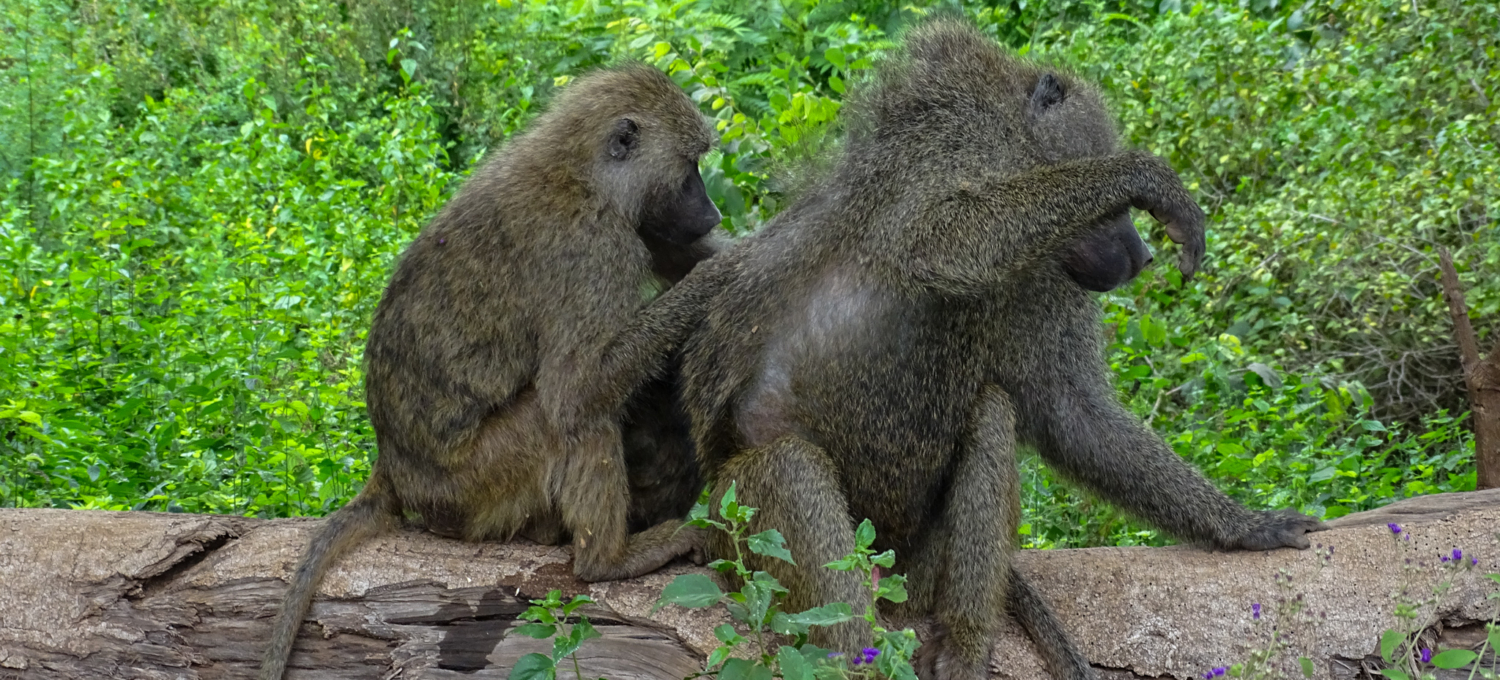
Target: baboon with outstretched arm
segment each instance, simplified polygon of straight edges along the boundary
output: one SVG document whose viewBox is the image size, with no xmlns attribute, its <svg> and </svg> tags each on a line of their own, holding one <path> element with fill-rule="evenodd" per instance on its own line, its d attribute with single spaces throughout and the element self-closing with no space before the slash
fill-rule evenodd
<svg viewBox="0 0 1500 680">
<path fill-rule="evenodd" d="M 1181 248 L 1180 269 L 1191 276 L 1204 253 L 1204 216 L 1171 168 L 1151 154 L 1117 149 L 1117 133 L 1098 92 L 1068 73 L 1020 60 L 960 21 L 939 18 L 916 28 L 845 108 L 848 137 L 828 175 L 764 229 L 725 254 L 735 273 L 683 348 L 684 395 L 701 461 L 718 497 L 734 482 L 741 502 L 759 508 L 754 529 L 779 528 L 798 564 L 755 559 L 790 589 L 790 609 L 865 599 L 857 576 L 821 567 L 852 551 L 855 521 L 872 519 L 881 549 L 892 548 L 909 580 L 909 602 L 887 613 L 935 613 L 939 633 L 919 654 L 918 672 L 925 679 L 984 679 L 991 643 L 1003 612 L 1011 610 L 1039 643 L 1054 676 L 1083 679 L 1093 674 L 1041 598 L 1016 574 L 1011 561 L 1019 510 L 1016 446 L 1030 445 L 1061 474 L 1174 535 L 1228 550 L 1304 546 L 1317 521 L 1295 512 L 1251 512 L 1216 489 L 1117 400 L 1103 356 L 1099 308 L 1087 289 L 1108 289 L 1133 277 L 1150 258 L 1129 220 L 1130 207 L 1151 211 Z M 816 633 L 815 641 L 843 652 L 869 644 L 869 629 L 858 621 Z"/>
<path fill-rule="evenodd" d="M 587 74 L 563 89 L 547 112 L 485 162 L 404 252 L 376 310 L 365 355 L 367 403 L 380 452 L 363 492 L 321 525 L 293 579 L 262 668 L 262 678 L 281 678 L 298 628 L 323 573 L 349 547 L 393 526 L 407 513 L 438 534 L 469 540 L 506 539 L 517 534 L 548 542 L 571 538 L 577 576 L 590 581 L 638 576 L 696 548 L 698 538 L 678 521 L 664 521 L 633 535 L 627 529 L 631 508 L 621 425 L 626 400 L 658 367 L 700 314 L 707 295 L 717 289 L 712 272 L 688 271 L 710 251 L 699 251 L 704 236 L 721 220 L 697 171 L 714 133 L 693 103 L 663 73 L 639 64 Z M 688 285 L 674 287 L 647 305 L 642 291 L 686 276 Z M 652 423 L 651 406 L 631 405 L 636 420 Z"/>
</svg>

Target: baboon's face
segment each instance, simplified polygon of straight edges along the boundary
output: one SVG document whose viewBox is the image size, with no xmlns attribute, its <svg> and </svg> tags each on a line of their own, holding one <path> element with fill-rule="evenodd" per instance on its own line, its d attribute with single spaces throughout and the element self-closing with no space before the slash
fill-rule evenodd
<svg viewBox="0 0 1500 680">
<path fill-rule="evenodd" d="M 678 173 L 682 178 L 675 187 L 667 186 L 664 197 L 648 202 L 643 208 L 640 227 L 641 232 L 677 245 L 688 245 L 702 237 L 719 224 L 722 218 L 721 214 L 708 196 L 695 159 L 685 164 L 686 168 Z"/>
<path fill-rule="evenodd" d="M 1151 263 L 1153 257 L 1140 237 L 1128 211 L 1109 220 L 1106 228 L 1076 243 L 1065 251 L 1062 263 L 1064 271 L 1078 284 L 1091 291 L 1106 292 L 1125 284 Z"/>
<path fill-rule="evenodd" d="M 649 140 L 646 133 L 632 120 L 625 118 L 619 121 L 609 143 L 609 153 L 615 162 L 640 166 L 629 170 L 646 179 L 639 216 L 638 231 L 643 237 L 658 239 L 676 245 L 690 245 L 705 235 L 721 222 L 722 216 L 708 195 L 698 167 L 698 160 L 708 150 L 693 144 L 673 144 L 671 139 Z"/>
<path fill-rule="evenodd" d="M 1050 74 L 1044 74 L 1039 79 L 1030 98 L 1034 140 L 1047 160 L 1054 162 L 1106 156 L 1114 152 L 1116 135 L 1107 112 L 1090 91 L 1071 92 L 1064 81 Z M 1137 232 L 1128 210 L 1106 220 L 1099 230 L 1069 247 L 1063 254 L 1062 267 L 1073 280 L 1088 290 L 1106 292 L 1127 283 L 1151 263 L 1153 257 Z"/>
</svg>

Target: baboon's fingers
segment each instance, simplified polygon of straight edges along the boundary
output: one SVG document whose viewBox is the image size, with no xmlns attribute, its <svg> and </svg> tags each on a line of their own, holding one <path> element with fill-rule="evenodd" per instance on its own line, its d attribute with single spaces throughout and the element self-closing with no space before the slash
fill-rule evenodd
<svg viewBox="0 0 1500 680">
<path fill-rule="evenodd" d="M 1249 550 L 1267 550 L 1282 547 L 1290 547 L 1305 549 L 1311 546 L 1307 533 L 1327 529 L 1325 525 L 1317 519 L 1293 510 L 1283 510 L 1258 513 L 1257 524 L 1239 542 L 1239 548 Z"/>
<path fill-rule="evenodd" d="M 1160 208 L 1150 211 L 1153 217 L 1164 223 L 1169 239 L 1183 247 L 1179 256 L 1179 268 L 1185 279 L 1190 279 L 1198 269 L 1206 249 L 1205 219 L 1202 211 L 1196 204 L 1189 202 L 1185 207 L 1177 209 L 1168 209 Z"/>
<path fill-rule="evenodd" d="M 1165 225 L 1168 236 L 1183 248 L 1179 257 L 1179 269 L 1186 280 L 1196 273 L 1206 250 L 1205 215 L 1174 171 L 1161 158 L 1145 153 L 1136 154 L 1143 183 L 1131 202 L 1134 207 L 1149 211 L 1155 219 Z"/>
</svg>

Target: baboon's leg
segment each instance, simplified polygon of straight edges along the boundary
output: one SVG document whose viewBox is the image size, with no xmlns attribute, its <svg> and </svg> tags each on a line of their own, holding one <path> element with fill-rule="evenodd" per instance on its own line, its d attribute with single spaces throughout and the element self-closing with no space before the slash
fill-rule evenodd
<svg viewBox="0 0 1500 680">
<path fill-rule="evenodd" d="M 1041 594 L 1013 567 L 1011 567 L 1008 609 L 1026 630 L 1044 659 L 1053 678 L 1057 680 L 1093 680 L 1097 675 L 1086 658 L 1082 655 Z"/>
<path fill-rule="evenodd" d="M 634 535 L 628 534 L 629 487 L 624 462 L 620 427 L 616 421 L 601 421 L 579 438 L 567 455 L 562 484 L 556 503 L 561 510 L 563 525 L 572 533 L 576 574 L 585 581 L 611 580 L 635 577 L 656 570 L 674 558 L 692 552 L 701 542 L 699 531 L 684 526 L 681 520 L 667 521 Z"/>
<path fill-rule="evenodd" d="M 752 521 L 751 534 L 775 528 L 781 532 L 797 564 L 746 554 L 752 568 L 768 572 L 790 591 L 786 603 L 787 611 L 795 612 L 835 602 L 850 603 L 857 617 L 862 615 L 868 599 L 858 574 L 827 569 L 823 565 L 846 556 L 854 550 L 854 528 L 834 467 L 820 447 L 790 435 L 763 447 L 737 454 L 717 472 L 710 512 L 717 514 L 718 502 L 734 482 L 738 503 L 759 509 Z M 851 622 L 828 628 L 814 628 L 809 638 L 814 644 L 836 651 L 853 652 L 871 644 L 871 630 L 861 617 Z M 711 539 L 714 557 L 732 556 L 734 552 L 723 532 L 715 532 Z"/>
<path fill-rule="evenodd" d="M 987 387 L 970 416 L 971 429 L 954 473 L 942 522 L 946 545 L 929 559 L 942 560 L 945 565 L 936 576 L 935 609 L 940 627 L 937 638 L 919 650 L 918 674 L 925 680 L 982 680 L 988 677 L 988 657 L 1005 605 L 1017 521 L 1012 500 L 1020 491 L 1015 454 L 1014 414 L 1010 400 L 1000 388 Z"/>
</svg>

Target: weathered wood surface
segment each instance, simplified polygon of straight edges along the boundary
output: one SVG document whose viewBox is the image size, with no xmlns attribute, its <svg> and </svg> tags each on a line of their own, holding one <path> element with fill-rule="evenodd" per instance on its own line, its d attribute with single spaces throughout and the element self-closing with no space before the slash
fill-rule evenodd
<svg viewBox="0 0 1500 680">
<path fill-rule="evenodd" d="M 1391 593 L 1406 579 L 1426 595 L 1438 553 L 1458 548 L 1480 559 L 1478 567 L 1455 571 L 1455 585 L 1441 604 L 1446 647 L 1474 641 L 1478 623 L 1494 615 L 1493 585 L 1477 575 L 1500 570 L 1500 490 L 1420 498 L 1338 520 L 1315 540 L 1336 549 L 1325 565 L 1314 552 L 1215 553 L 1187 547 L 1025 551 L 1019 565 L 1048 597 L 1091 659 L 1107 675 L 1190 678 L 1213 666 L 1238 662 L 1263 636 L 1279 590 L 1273 575 L 1283 569 L 1320 623 L 1295 630 L 1293 653 L 1312 656 L 1323 678 L 1352 678 L 1392 619 Z M 249 678 L 253 673 L 286 579 L 316 521 L 169 514 L 0 509 L 0 678 Z M 508 634 L 526 601 L 554 588 L 591 595 L 600 604 L 589 613 L 606 638 L 586 644 L 581 658 L 586 675 L 620 680 L 681 677 L 693 671 L 714 643 L 710 630 L 727 619 L 721 612 L 668 609 L 648 617 L 655 596 L 675 575 L 695 568 L 682 564 L 635 581 L 583 584 L 571 576 L 567 549 L 519 544 L 464 544 L 409 530 L 362 546 L 326 579 L 293 659 L 292 678 L 502 678 L 519 655 L 546 649 L 547 643 Z M 1030 680 L 1046 677 L 1023 635 L 1011 625 L 996 643 L 992 666 L 996 677 Z M 1400 522 L 1412 536 L 1410 543 L 1393 540 L 1385 523 Z M 1268 618 L 1258 629 L 1250 614 L 1251 602 L 1261 602 Z M 1429 568 L 1404 571 L 1408 557 Z"/>
</svg>

